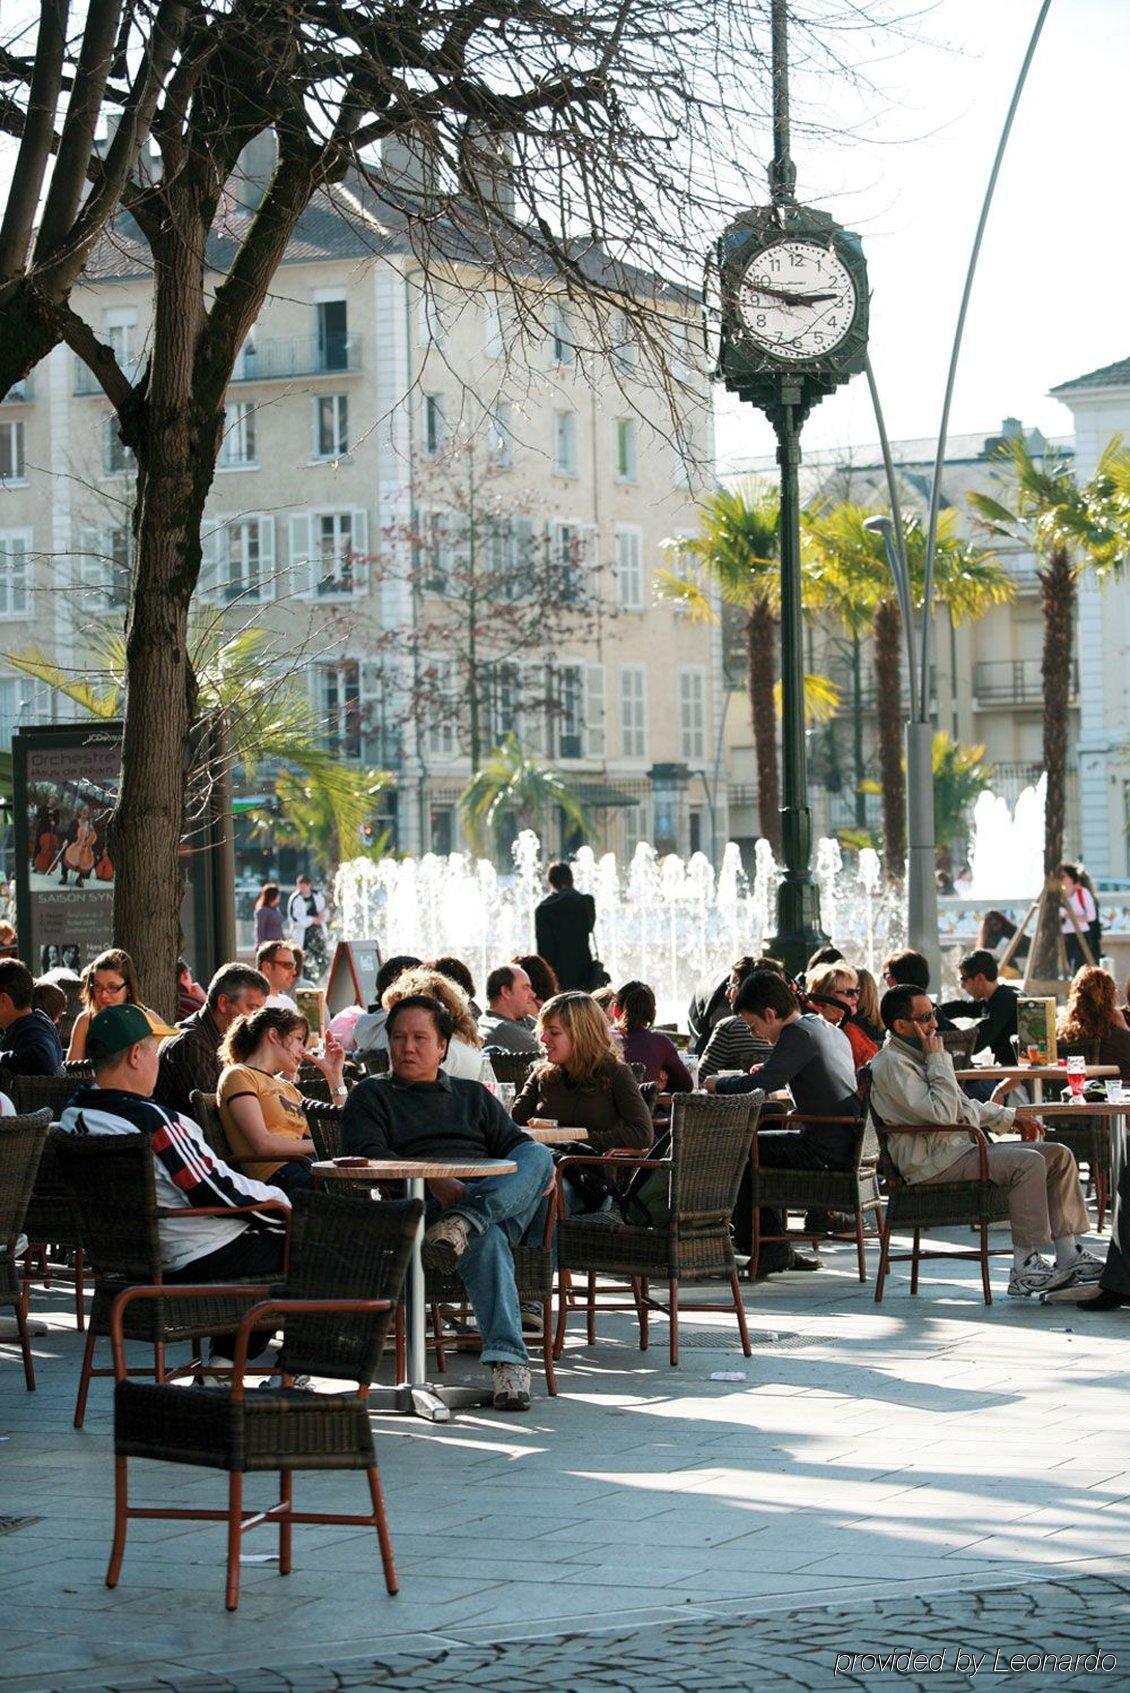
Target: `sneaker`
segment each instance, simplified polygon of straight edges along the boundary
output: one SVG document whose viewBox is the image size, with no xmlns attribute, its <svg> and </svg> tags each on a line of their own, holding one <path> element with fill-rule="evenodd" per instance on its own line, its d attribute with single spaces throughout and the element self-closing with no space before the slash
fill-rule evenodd
<svg viewBox="0 0 1130 1693">
<path fill-rule="evenodd" d="M 523 1333 L 531 1333 L 541 1335 L 543 1330 L 543 1307 L 541 1303 L 534 1301 L 526 1301 L 521 1303 L 521 1324 Z"/>
<path fill-rule="evenodd" d="M 456 1273 L 459 1261 L 469 1244 L 470 1228 L 465 1219 L 455 1213 L 443 1216 L 426 1231 L 421 1248 L 421 1255 L 424 1266 L 446 1276 Z"/>
<path fill-rule="evenodd" d="M 194 1385 L 201 1387 L 230 1389 L 233 1378 L 234 1362 L 219 1354 L 213 1352 L 208 1361 L 215 1369 L 198 1371 L 194 1378 Z M 216 1373 L 223 1369 L 226 1373 Z"/>
<path fill-rule="evenodd" d="M 531 1404 L 531 1374 L 529 1366 L 500 1362 L 492 1364 L 492 1402 L 494 1410 L 507 1411 L 527 1411 Z"/>
<path fill-rule="evenodd" d="M 1085 1249 L 1080 1248 L 1078 1253 L 1074 1268 L 1079 1279 L 1085 1283 L 1095 1283 L 1100 1279 L 1106 1268 L 1106 1258 L 1100 1258 Z"/>
<path fill-rule="evenodd" d="M 1056 1273 L 1054 1265 L 1038 1253 L 1032 1252 L 1026 1259 L 1021 1269 L 1012 1271 L 1007 1290 L 1008 1296 L 1018 1298 L 1027 1298 L 1034 1294 L 1039 1294 L 1049 1289 L 1049 1284 Z"/>
<path fill-rule="evenodd" d="M 1049 1294 L 1068 1288 L 1092 1286 L 1096 1284 L 1106 1266 L 1091 1255 L 1080 1251 L 1074 1261 L 1066 1265 L 1055 1267 L 1051 1275 L 1041 1291 Z"/>
</svg>

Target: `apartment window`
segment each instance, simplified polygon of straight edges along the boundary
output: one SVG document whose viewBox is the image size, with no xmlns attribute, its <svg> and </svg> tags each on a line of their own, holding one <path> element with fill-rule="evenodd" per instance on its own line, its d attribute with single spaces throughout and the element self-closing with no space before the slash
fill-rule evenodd
<svg viewBox="0 0 1130 1693">
<path fill-rule="evenodd" d="M 486 357 L 497 358 L 503 354 L 504 348 L 501 302 L 497 294 L 492 293 L 487 295 L 484 301 L 484 338 L 483 349 Z"/>
<path fill-rule="evenodd" d="M 314 401 L 314 456 L 319 459 L 329 460 L 340 458 L 348 452 L 348 395 L 343 394 L 317 396 Z"/>
<path fill-rule="evenodd" d="M 117 420 L 114 414 L 105 414 L 102 419 L 101 430 L 101 446 L 102 472 L 104 476 L 132 473 L 136 467 L 136 461 L 132 452 L 122 441 L 119 433 Z"/>
<path fill-rule="evenodd" d="M 586 572 L 592 561 L 595 531 L 592 525 L 556 520 L 552 527 L 553 562 L 556 567 L 559 599 L 562 603 L 575 603 L 584 596 Z"/>
<path fill-rule="evenodd" d="M 26 476 L 25 451 L 25 425 L 23 419 L 0 422 L 0 480 L 22 482 Z"/>
<path fill-rule="evenodd" d="M 236 402 L 225 405 L 224 431 L 218 462 L 219 469 L 247 468 L 257 464 L 257 428 L 255 407 L 246 402 Z"/>
<path fill-rule="evenodd" d="M 424 692 L 427 749 L 431 756 L 439 758 L 452 758 L 456 751 L 455 736 L 456 709 L 453 664 L 451 660 L 439 658 L 424 662 L 421 679 Z"/>
<path fill-rule="evenodd" d="M 274 593 L 274 518 L 267 513 L 227 518 L 217 517 L 206 524 L 202 534 L 203 561 L 200 588 L 201 598 L 224 603 L 240 600 L 261 603 L 272 598 Z"/>
<path fill-rule="evenodd" d="M 443 395 L 436 393 L 424 395 L 424 450 L 430 456 L 437 454 L 442 448 L 445 438 L 445 417 Z"/>
<path fill-rule="evenodd" d="M 136 310 L 128 308 L 114 308 L 104 312 L 101 338 L 112 350 L 119 366 L 131 381 L 137 378 L 137 336 L 138 318 Z"/>
<path fill-rule="evenodd" d="M 30 533 L 25 531 L 0 531 L 0 617 L 25 617 L 30 615 L 30 573 L 29 556 L 31 540 Z"/>
<path fill-rule="evenodd" d="M 618 373 L 625 374 L 635 370 L 638 363 L 638 346 L 633 328 L 626 313 L 618 309 L 614 314 L 612 324 L 613 346 L 613 367 Z"/>
<path fill-rule="evenodd" d="M 360 761 L 373 768 L 387 768 L 399 762 L 399 739 L 389 719 L 386 680 L 383 665 L 362 660 L 344 659 L 336 663 L 315 664 L 312 673 L 312 693 L 326 748 L 337 758 Z"/>
<path fill-rule="evenodd" d="M 559 367 L 567 367 L 575 364 L 576 354 L 575 335 L 572 314 L 566 304 L 555 304 L 551 313 L 552 362 Z"/>
<path fill-rule="evenodd" d="M 477 685 L 479 697 L 481 733 L 484 748 L 498 746 L 511 733 L 520 734 L 521 668 L 516 661 L 489 661 L 476 667 Z"/>
<path fill-rule="evenodd" d="M 430 809 L 430 838 L 429 851 L 439 856 L 449 856 L 455 849 L 455 808 L 450 805 L 432 805 Z"/>
<path fill-rule="evenodd" d="M 643 758 L 647 757 L 646 742 L 646 667 L 642 664 L 627 664 L 620 667 L 620 703 L 621 755 L 626 758 Z"/>
<path fill-rule="evenodd" d="M 562 759 L 603 758 L 605 753 L 605 697 L 603 665 L 569 662 L 556 667 L 552 675 L 552 727 L 557 757 Z"/>
<path fill-rule="evenodd" d="M 680 667 L 677 673 L 677 689 L 680 744 L 680 755 L 683 760 L 701 762 L 706 758 L 705 699 L 705 671 L 700 667 Z"/>
<path fill-rule="evenodd" d="M 617 526 L 615 539 L 616 543 L 616 577 L 619 606 L 627 610 L 642 610 L 644 606 L 641 532 L 637 527 Z"/>
<path fill-rule="evenodd" d="M 573 477 L 577 475 L 577 418 L 575 412 L 567 411 L 555 413 L 554 426 L 554 453 L 553 468 L 555 474 Z"/>
<path fill-rule="evenodd" d="M 291 514 L 289 521 L 291 563 L 295 574 L 296 590 L 302 596 L 322 598 L 355 598 L 366 591 L 368 574 L 365 556 L 367 545 L 367 513 L 362 509 Z"/>
<path fill-rule="evenodd" d="M 491 579 L 489 590 L 496 599 L 514 601 L 529 596 L 532 588 L 535 543 L 534 526 L 531 519 L 522 517 L 497 517 L 484 520 L 485 556 Z"/>
<path fill-rule="evenodd" d="M 692 808 L 688 816 L 689 838 L 689 851 L 691 855 L 703 851 L 704 832 L 704 814 L 700 808 Z"/>
<path fill-rule="evenodd" d="M 340 371 L 348 368 L 348 329 L 346 300 L 341 298 L 316 302 L 315 307 L 317 334 L 318 370 L 323 371 Z"/>
<path fill-rule="evenodd" d="M 616 479 L 620 481 L 635 482 L 637 473 L 636 438 L 636 426 L 635 419 L 616 419 L 615 428 L 616 460 Z"/>
<path fill-rule="evenodd" d="M 120 611 L 128 605 L 132 568 L 132 535 L 128 526 L 120 525 L 103 529 L 83 528 L 79 535 L 80 566 L 79 577 L 84 593 L 83 608 L 107 611 Z"/>
<path fill-rule="evenodd" d="M 512 409 L 509 404 L 501 403 L 494 408 L 489 420 L 488 449 L 492 466 L 497 469 L 508 469 L 512 467 L 513 459 L 513 438 Z"/>
<path fill-rule="evenodd" d="M 461 514 L 449 512 L 423 512 L 419 520 L 419 563 L 420 580 L 425 591 L 443 594 L 454 576 L 458 580 L 464 579 L 469 568 L 469 536 L 466 518 Z"/>
</svg>

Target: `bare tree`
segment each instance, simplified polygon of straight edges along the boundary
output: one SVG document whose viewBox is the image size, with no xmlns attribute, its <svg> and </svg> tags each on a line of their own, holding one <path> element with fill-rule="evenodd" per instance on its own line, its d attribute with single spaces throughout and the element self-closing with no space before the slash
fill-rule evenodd
<svg viewBox="0 0 1130 1693">
<path fill-rule="evenodd" d="M 0 44 L 0 130 L 19 139 L 11 187 L 0 228 L 0 395 L 6 393 L 63 339 L 61 313 L 92 252 L 117 212 L 127 183 L 135 180 L 156 104 L 176 58 L 193 6 L 189 0 L 88 0 L 81 23 L 73 22 L 71 0 L 40 0 L 33 53 L 23 53 L 21 36 Z M 99 135 L 110 131 L 108 144 L 99 146 Z"/>
<path fill-rule="evenodd" d="M 366 0 L 218 0 L 207 12 L 193 10 L 151 129 L 157 155 L 152 172 L 134 171 L 121 198 L 143 239 L 114 235 L 153 274 L 155 309 L 149 361 L 136 382 L 75 310 L 59 308 L 66 340 L 98 376 L 138 463 L 134 580 L 127 635 L 128 680 L 114 906 L 115 939 L 134 953 L 146 998 L 165 1008 L 169 961 L 177 949 L 184 751 L 197 705 L 186 637 L 188 609 L 201 567 L 200 526 L 221 437 L 225 388 L 304 210 L 319 196 L 367 232 L 375 252 L 387 252 L 394 227 L 422 266 L 488 271 L 510 292 L 517 314 L 542 323 L 562 292 L 589 303 L 595 354 L 612 354 L 628 320 L 660 380 L 670 387 L 671 284 L 696 281 L 703 245 L 735 203 L 755 197 L 768 99 L 766 0 L 564 0 L 418 0 L 412 4 Z M 836 28 L 892 19 L 901 0 L 819 0 L 796 27 L 802 57 L 827 63 L 837 56 Z M 246 148 L 270 131 L 278 152 L 256 209 L 239 216 L 226 192 Z M 373 148 L 393 141 L 414 167 L 398 174 L 375 169 Z M 45 0 L 42 30 L 55 27 L 54 8 Z"/>
</svg>

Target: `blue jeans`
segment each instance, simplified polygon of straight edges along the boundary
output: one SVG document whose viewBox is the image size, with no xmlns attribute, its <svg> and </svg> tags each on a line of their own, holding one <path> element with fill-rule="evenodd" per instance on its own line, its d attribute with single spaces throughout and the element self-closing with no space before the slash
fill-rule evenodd
<svg viewBox="0 0 1130 1693">
<path fill-rule="evenodd" d="M 468 1222 L 472 1237 L 459 1262 L 459 1273 L 471 1302 L 482 1338 L 482 1362 L 528 1363 L 528 1353 L 522 1336 L 521 1315 L 510 1248 L 535 1229 L 539 1239 L 545 1216 L 543 1194 L 553 1170 L 553 1158 L 546 1147 L 530 1140 L 519 1145 L 506 1155 L 519 1165 L 515 1173 L 464 1182 L 464 1196 L 448 1210 Z M 428 1221 L 434 1221 L 439 1209 L 429 1202 Z"/>
</svg>

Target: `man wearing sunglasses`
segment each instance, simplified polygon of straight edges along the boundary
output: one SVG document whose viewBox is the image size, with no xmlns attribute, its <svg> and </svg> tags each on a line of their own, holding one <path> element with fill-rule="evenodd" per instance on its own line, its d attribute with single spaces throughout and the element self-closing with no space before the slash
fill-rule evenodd
<svg viewBox="0 0 1130 1693">
<path fill-rule="evenodd" d="M 1004 1133 L 1012 1131 L 1016 1113 L 1009 1107 L 969 1098 L 957 1084 L 953 1063 L 936 1031 L 936 1011 L 925 991 L 905 984 L 888 990 L 879 1008 L 888 1039 L 871 1064 L 871 1111 L 883 1126 L 940 1124 L 938 1134 L 890 1136 L 888 1148 L 901 1177 L 908 1183 L 977 1180 L 980 1168 L 977 1142 L 955 1124 Z M 1014 1253 L 1008 1295 L 1022 1297 L 1096 1282 L 1104 1263 L 1083 1249 L 1079 1240 L 1090 1228 L 1075 1161 L 1066 1146 L 1041 1140 L 999 1142 L 988 1147 L 989 1180 L 1007 1189 Z M 1054 1263 L 1043 1254 L 1054 1249 Z"/>
</svg>

